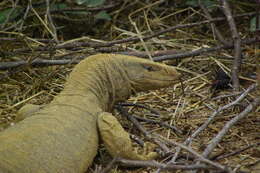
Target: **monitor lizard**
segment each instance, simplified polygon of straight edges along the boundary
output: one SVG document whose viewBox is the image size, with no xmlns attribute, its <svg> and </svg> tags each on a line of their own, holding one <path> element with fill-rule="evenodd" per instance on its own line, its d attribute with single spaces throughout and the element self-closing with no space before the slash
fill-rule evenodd
<svg viewBox="0 0 260 173">
<path fill-rule="evenodd" d="M 156 153 L 152 152 L 146 155 L 137 153 L 133 147 L 128 134 L 111 113 L 113 106 L 116 102 L 125 100 L 132 94 L 138 92 L 167 87 L 173 85 L 180 76 L 174 67 L 131 56 L 111 54 L 97 54 L 87 58 L 74 67 L 65 84 L 63 91 L 55 97 L 51 103 L 38 110 L 32 111 L 19 120 L 20 122 L 0 133 L 0 172 L 9 173 L 82 173 L 88 169 L 97 153 L 99 138 L 103 140 L 106 148 L 111 155 L 132 159 L 149 160 L 155 157 Z"/>
</svg>

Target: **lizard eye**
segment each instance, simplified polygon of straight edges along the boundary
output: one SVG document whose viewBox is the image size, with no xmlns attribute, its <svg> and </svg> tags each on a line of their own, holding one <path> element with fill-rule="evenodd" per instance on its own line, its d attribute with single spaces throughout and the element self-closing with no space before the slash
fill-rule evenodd
<svg viewBox="0 0 260 173">
<path fill-rule="evenodd" d="M 154 71 L 158 71 L 159 69 L 153 66 L 149 65 L 144 65 L 144 68 L 150 72 Z"/>
</svg>

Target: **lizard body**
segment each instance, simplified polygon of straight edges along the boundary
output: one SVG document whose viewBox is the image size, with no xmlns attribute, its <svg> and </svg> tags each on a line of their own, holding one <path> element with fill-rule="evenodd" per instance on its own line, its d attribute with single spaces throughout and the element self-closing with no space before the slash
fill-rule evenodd
<svg viewBox="0 0 260 173">
<path fill-rule="evenodd" d="M 9 173 L 66 173 L 81 173 L 85 172 L 92 162 L 97 152 L 99 136 L 97 131 L 100 131 L 101 137 L 104 141 L 105 145 L 112 156 L 121 156 L 133 159 L 140 159 L 144 160 L 153 158 L 154 154 L 147 156 L 141 155 L 134 152 L 128 134 L 124 132 L 117 120 L 112 118 L 110 112 L 115 102 L 125 100 L 134 92 L 144 91 L 152 89 L 156 89 L 169 86 L 176 82 L 179 74 L 173 67 L 130 56 L 109 54 L 98 54 L 90 57 L 76 65 L 68 78 L 63 90 L 51 103 L 38 111 L 31 111 L 32 115 L 0 133 L 0 172 Z M 122 150 L 117 147 L 113 147 L 112 139 L 116 143 L 115 137 L 118 133 L 125 142 L 127 147 L 122 146 Z M 109 135 L 113 134 L 106 130 L 106 123 L 109 126 L 114 125 L 119 132 L 115 132 L 111 139 Z M 125 155 L 124 152 L 129 152 L 129 155 Z"/>
</svg>

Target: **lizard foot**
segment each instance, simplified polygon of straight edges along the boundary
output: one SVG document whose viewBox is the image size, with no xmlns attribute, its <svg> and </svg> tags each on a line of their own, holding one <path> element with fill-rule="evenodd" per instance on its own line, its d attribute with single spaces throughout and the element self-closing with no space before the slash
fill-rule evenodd
<svg viewBox="0 0 260 173">
<path fill-rule="evenodd" d="M 106 148 L 110 154 L 114 157 L 120 157 L 128 159 L 137 160 L 151 160 L 157 157 L 159 155 L 155 152 L 149 152 L 151 148 L 155 148 L 155 145 L 150 143 L 145 143 L 144 150 L 142 153 L 137 152 L 137 148 L 133 147 L 132 142 L 129 135 L 123 128 L 116 118 L 111 114 L 106 112 L 102 112 L 98 117 L 98 126 L 100 134 Z"/>
</svg>

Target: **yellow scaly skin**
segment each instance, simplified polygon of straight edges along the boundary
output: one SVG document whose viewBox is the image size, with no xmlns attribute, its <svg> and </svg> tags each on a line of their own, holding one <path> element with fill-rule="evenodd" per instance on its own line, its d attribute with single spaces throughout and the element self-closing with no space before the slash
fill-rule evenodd
<svg viewBox="0 0 260 173">
<path fill-rule="evenodd" d="M 32 113 L 32 115 L 0 133 L 0 172 L 9 173 L 81 173 L 85 172 L 92 162 L 97 152 L 99 136 L 97 131 L 100 131 L 101 137 L 108 149 L 109 153 L 115 156 L 121 156 L 132 159 L 142 159 L 144 160 L 154 158 L 153 154 L 146 156 L 137 154 L 131 147 L 131 142 L 128 135 L 116 120 L 112 118 L 110 112 L 115 102 L 126 100 L 132 93 L 142 91 L 167 87 L 173 84 L 180 75 L 173 67 L 130 56 L 110 54 L 99 54 L 87 58 L 76 65 L 69 77 L 62 92 L 48 105 L 38 111 Z M 116 142 L 117 136 L 121 137 L 126 142 L 126 147 L 119 151 L 119 147 L 113 147 L 112 141 Z M 111 126 L 115 126 L 121 132 L 109 131 L 106 125 Z M 116 135 L 122 132 L 123 135 Z M 133 154 L 124 154 L 128 152 Z"/>
</svg>

